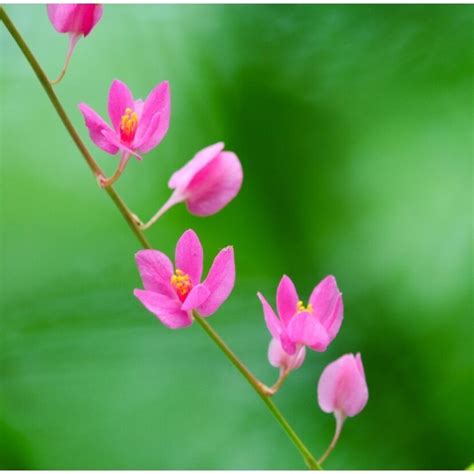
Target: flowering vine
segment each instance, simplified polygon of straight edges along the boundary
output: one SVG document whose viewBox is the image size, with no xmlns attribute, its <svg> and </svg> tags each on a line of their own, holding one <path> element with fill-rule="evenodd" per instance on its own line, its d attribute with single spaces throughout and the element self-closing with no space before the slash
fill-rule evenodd
<svg viewBox="0 0 474 474">
<path fill-rule="evenodd" d="M 299 450 L 308 468 L 319 469 L 335 446 L 346 418 L 357 415 L 367 403 L 368 391 L 360 355 L 345 354 L 325 368 L 318 382 L 318 401 L 322 411 L 335 414 L 336 424 L 335 435 L 328 448 L 318 462 L 271 399 L 292 371 L 301 367 L 305 360 L 306 348 L 319 352 L 326 350 L 339 331 L 343 320 L 342 295 L 333 276 L 326 277 L 313 290 L 306 305 L 300 299 L 290 277 L 284 276 L 278 285 L 276 302 L 277 314 L 260 292 L 258 296 L 262 304 L 265 322 L 272 337 L 268 350 L 269 363 L 281 371 L 277 382 L 270 388 L 255 377 L 209 324 L 207 317 L 213 315 L 232 293 L 236 273 L 233 247 L 226 247 L 217 254 L 206 277 L 203 281 L 203 248 L 195 231 L 187 230 L 176 243 L 175 266 L 165 254 L 152 248 L 144 233 L 165 212 L 174 205 L 184 201 L 190 213 L 200 216 L 211 215 L 221 210 L 239 193 L 243 178 L 242 166 L 236 154 L 224 150 L 224 144 L 219 142 L 200 151 L 183 167 L 173 174 L 168 184 L 173 191 L 170 198 L 145 225 L 131 212 L 112 186 L 123 172 L 130 157 L 139 159 L 159 144 L 168 131 L 170 116 L 170 96 L 168 82 L 162 82 L 154 88 L 145 101 L 134 99 L 128 87 L 118 80 L 113 81 L 109 94 L 108 111 L 112 126 L 108 125 L 95 111 L 85 104 L 79 105 L 92 142 L 109 154 L 121 154 L 119 165 L 112 177 L 106 178 L 73 126 L 52 87 L 63 78 L 76 43 L 81 36 L 87 36 L 103 15 L 101 5 L 48 5 L 49 18 L 58 32 L 70 34 L 70 45 L 64 68 L 57 81 L 50 81 L 4 9 L 0 6 L 0 18 L 30 64 L 66 128 L 101 186 L 111 198 L 145 249 L 136 253 L 136 261 L 144 289 L 134 289 L 136 298 L 169 329 L 189 328 L 194 321 L 203 329 L 250 384 Z"/>
</svg>

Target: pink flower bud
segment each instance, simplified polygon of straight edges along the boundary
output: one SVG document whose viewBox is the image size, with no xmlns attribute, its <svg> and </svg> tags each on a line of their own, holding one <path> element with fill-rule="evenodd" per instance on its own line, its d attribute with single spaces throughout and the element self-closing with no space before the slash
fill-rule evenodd
<svg viewBox="0 0 474 474">
<path fill-rule="evenodd" d="M 225 151 L 223 143 L 218 143 L 207 147 L 199 152 L 183 167 L 171 176 L 168 186 L 175 191 L 170 199 L 170 204 L 175 204 L 184 201 L 192 214 L 200 216 L 208 216 L 216 213 L 228 204 L 239 192 L 243 178 L 242 166 L 238 158 L 233 152 Z"/>
<path fill-rule="evenodd" d="M 80 35 L 87 36 L 98 22 L 103 14 L 103 6 L 96 4 L 48 4 L 47 9 L 49 18 L 55 29 L 61 33 L 68 33 L 72 35 Z"/>
<path fill-rule="evenodd" d="M 275 367 L 279 368 L 284 371 L 289 371 L 298 369 L 303 363 L 306 355 L 305 347 L 303 345 L 294 355 L 290 355 L 283 349 L 279 340 L 274 337 L 269 344 L 268 353 L 268 358 L 271 365 Z"/>
<path fill-rule="evenodd" d="M 324 412 L 330 413 L 334 413 L 339 423 L 339 418 L 352 417 L 360 413 L 365 406 L 368 400 L 368 389 L 360 354 L 355 355 L 349 354 L 344 355 L 327 366 L 324 370 L 320 378 L 317 389 L 319 405 Z"/>
</svg>

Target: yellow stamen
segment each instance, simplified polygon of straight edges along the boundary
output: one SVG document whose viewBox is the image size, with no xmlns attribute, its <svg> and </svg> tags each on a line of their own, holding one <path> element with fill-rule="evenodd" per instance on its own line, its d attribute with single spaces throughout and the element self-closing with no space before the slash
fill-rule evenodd
<svg viewBox="0 0 474 474">
<path fill-rule="evenodd" d="M 138 124 L 138 116 L 135 111 L 134 113 L 131 108 L 126 108 L 124 115 L 122 115 L 120 123 L 120 130 L 122 139 L 126 141 L 131 141 L 134 137 Z"/>
<path fill-rule="evenodd" d="M 189 275 L 185 274 L 182 270 L 176 269 L 175 274 L 171 278 L 170 283 L 175 289 L 180 300 L 182 301 L 186 298 L 190 291 L 192 287 L 192 283 L 191 283 Z"/>
<path fill-rule="evenodd" d="M 311 304 L 309 304 L 305 307 L 302 301 L 300 299 L 297 304 L 297 313 L 306 312 L 311 313 L 313 312 L 313 308 Z"/>
</svg>

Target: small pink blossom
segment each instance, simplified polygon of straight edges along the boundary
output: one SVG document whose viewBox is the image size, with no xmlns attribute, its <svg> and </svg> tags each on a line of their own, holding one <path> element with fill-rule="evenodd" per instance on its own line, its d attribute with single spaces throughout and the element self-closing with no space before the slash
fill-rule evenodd
<svg viewBox="0 0 474 474">
<path fill-rule="evenodd" d="M 141 155 L 150 151 L 158 145 L 167 133 L 170 119 L 170 96 L 169 85 L 167 81 L 162 82 L 155 87 L 144 101 L 140 99 L 135 100 L 126 84 L 118 80 L 114 80 L 110 88 L 108 98 L 108 113 L 113 127 L 109 126 L 91 107 L 83 103 L 79 104 L 79 108 L 83 115 L 92 141 L 100 148 L 110 154 L 122 153 L 121 169 L 122 171 L 128 159 L 132 154 L 141 161 Z"/>
<path fill-rule="evenodd" d="M 67 33 L 78 36 L 87 36 L 99 21 L 101 18 L 103 11 L 102 5 L 96 4 L 48 4 L 47 7 L 48 16 L 55 29 L 60 33 Z"/>
<path fill-rule="evenodd" d="M 277 303 L 278 317 L 260 292 L 258 296 L 262 304 L 266 324 L 272 336 L 280 341 L 283 348 L 289 355 L 294 355 L 301 346 L 306 346 L 315 351 L 325 351 L 339 331 L 343 318 L 343 308 L 342 295 L 337 286 L 336 279 L 332 276 L 328 276 L 315 287 L 309 299 L 309 303 L 306 307 L 299 298 L 295 287 L 291 279 L 285 275 L 281 280 L 277 290 Z"/>
<path fill-rule="evenodd" d="M 282 347 L 279 339 L 272 338 L 268 350 L 268 359 L 270 363 L 273 367 L 280 368 L 282 371 L 287 372 L 298 369 L 303 363 L 306 355 L 305 347 L 303 346 L 293 355 L 289 355 Z"/>
<path fill-rule="evenodd" d="M 368 400 L 368 388 L 366 382 L 364 370 L 360 354 L 346 354 L 330 364 L 325 368 L 319 380 L 317 391 L 319 404 L 322 410 L 327 413 L 333 413 L 342 418 L 355 416 L 362 411 Z"/>
<path fill-rule="evenodd" d="M 207 216 L 216 213 L 228 204 L 239 192 L 243 178 L 242 166 L 237 156 L 232 152 L 224 151 L 224 143 L 220 142 L 205 148 L 199 152 L 185 165 L 171 176 L 168 185 L 174 191 L 170 199 L 173 204 L 184 201 L 191 213 L 200 216 Z"/>
<path fill-rule="evenodd" d="M 341 433 L 343 425 L 347 417 L 353 417 L 362 411 L 368 400 L 368 389 L 363 366 L 360 354 L 348 354 L 344 355 L 327 366 L 320 377 L 317 389 L 318 402 L 322 410 L 327 413 L 333 413 L 336 421 L 336 427 L 334 436 L 327 450 L 319 460 L 320 465 L 325 461 L 336 445 Z"/>
<path fill-rule="evenodd" d="M 134 294 L 149 311 L 156 315 L 164 325 L 172 329 L 187 327 L 193 323 L 192 310 L 196 311 L 201 316 L 206 317 L 212 315 L 226 300 L 233 289 L 235 278 L 235 268 L 233 248 L 229 246 L 220 251 L 216 256 L 205 280 L 201 284 L 201 279 L 203 267 L 203 250 L 199 239 L 193 230 L 187 230 L 180 238 L 176 245 L 175 260 L 175 269 L 168 257 L 160 251 L 154 250 L 141 250 L 136 255 L 136 262 L 143 282 L 144 290 L 135 289 Z"/>
</svg>

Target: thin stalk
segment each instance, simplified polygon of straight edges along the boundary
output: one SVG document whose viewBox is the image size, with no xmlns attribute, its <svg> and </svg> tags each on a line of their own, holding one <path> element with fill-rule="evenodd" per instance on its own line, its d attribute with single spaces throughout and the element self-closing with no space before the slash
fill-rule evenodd
<svg viewBox="0 0 474 474">
<path fill-rule="evenodd" d="M 268 395 L 272 396 L 278 392 L 278 391 L 281 387 L 291 371 L 287 369 L 282 369 L 280 372 L 278 379 L 273 386 L 269 387 L 266 387 L 266 388 Z"/>
<path fill-rule="evenodd" d="M 337 411 L 335 413 L 336 424 L 335 433 L 331 442 L 325 453 L 321 457 L 318 462 L 321 465 L 327 458 L 331 453 L 335 447 L 340 436 L 345 419 L 345 416 L 341 412 Z"/>
<path fill-rule="evenodd" d="M 140 227 L 143 231 L 148 229 L 161 217 L 172 207 L 176 204 L 183 201 L 182 197 L 174 192 L 170 197 L 156 213 L 149 221 L 145 224 L 140 221 Z"/>
<path fill-rule="evenodd" d="M 70 35 L 68 49 L 64 64 L 64 65 L 57 78 L 54 80 L 49 81 L 51 85 L 55 85 L 59 84 L 65 75 L 73 52 L 78 40 L 79 40 L 80 36 L 76 34 Z"/>
<path fill-rule="evenodd" d="M 265 386 L 255 378 L 249 370 L 240 360 L 227 345 L 207 321 L 194 312 L 194 319 L 205 331 L 228 358 L 232 363 L 241 373 L 258 394 L 280 424 L 302 455 L 309 469 L 316 470 L 321 470 L 320 465 L 292 428 L 276 406 L 266 393 Z"/>
<path fill-rule="evenodd" d="M 98 179 L 100 186 L 105 188 L 110 186 L 120 177 L 124 170 L 131 155 L 127 152 L 123 152 L 119 165 L 114 173 L 111 177 L 107 178 L 100 176 Z"/>
<path fill-rule="evenodd" d="M 7 29 L 29 63 L 47 94 L 52 104 L 89 167 L 98 180 L 103 175 L 102 170 L 91 155 L 82 141 L 52 88 L 46 75 L 20 34 L 6 13 L 4 8 L 0 6 L 0 17 Z M 195 319 L 198 323 L 248 381 L 259 395 L 298 449 L 306 463 L 308 468 L 318 470 L 320 466 L 272 401 L 265 393 L 265 386 L 259 382 L 224 342 L 207 321 L 196 315 Z M 140 228 L 134 216 L 111 185 L 104 189 L 117 207 L 144 248 L 151 248 L 150 244 Z"/>
</svg>

